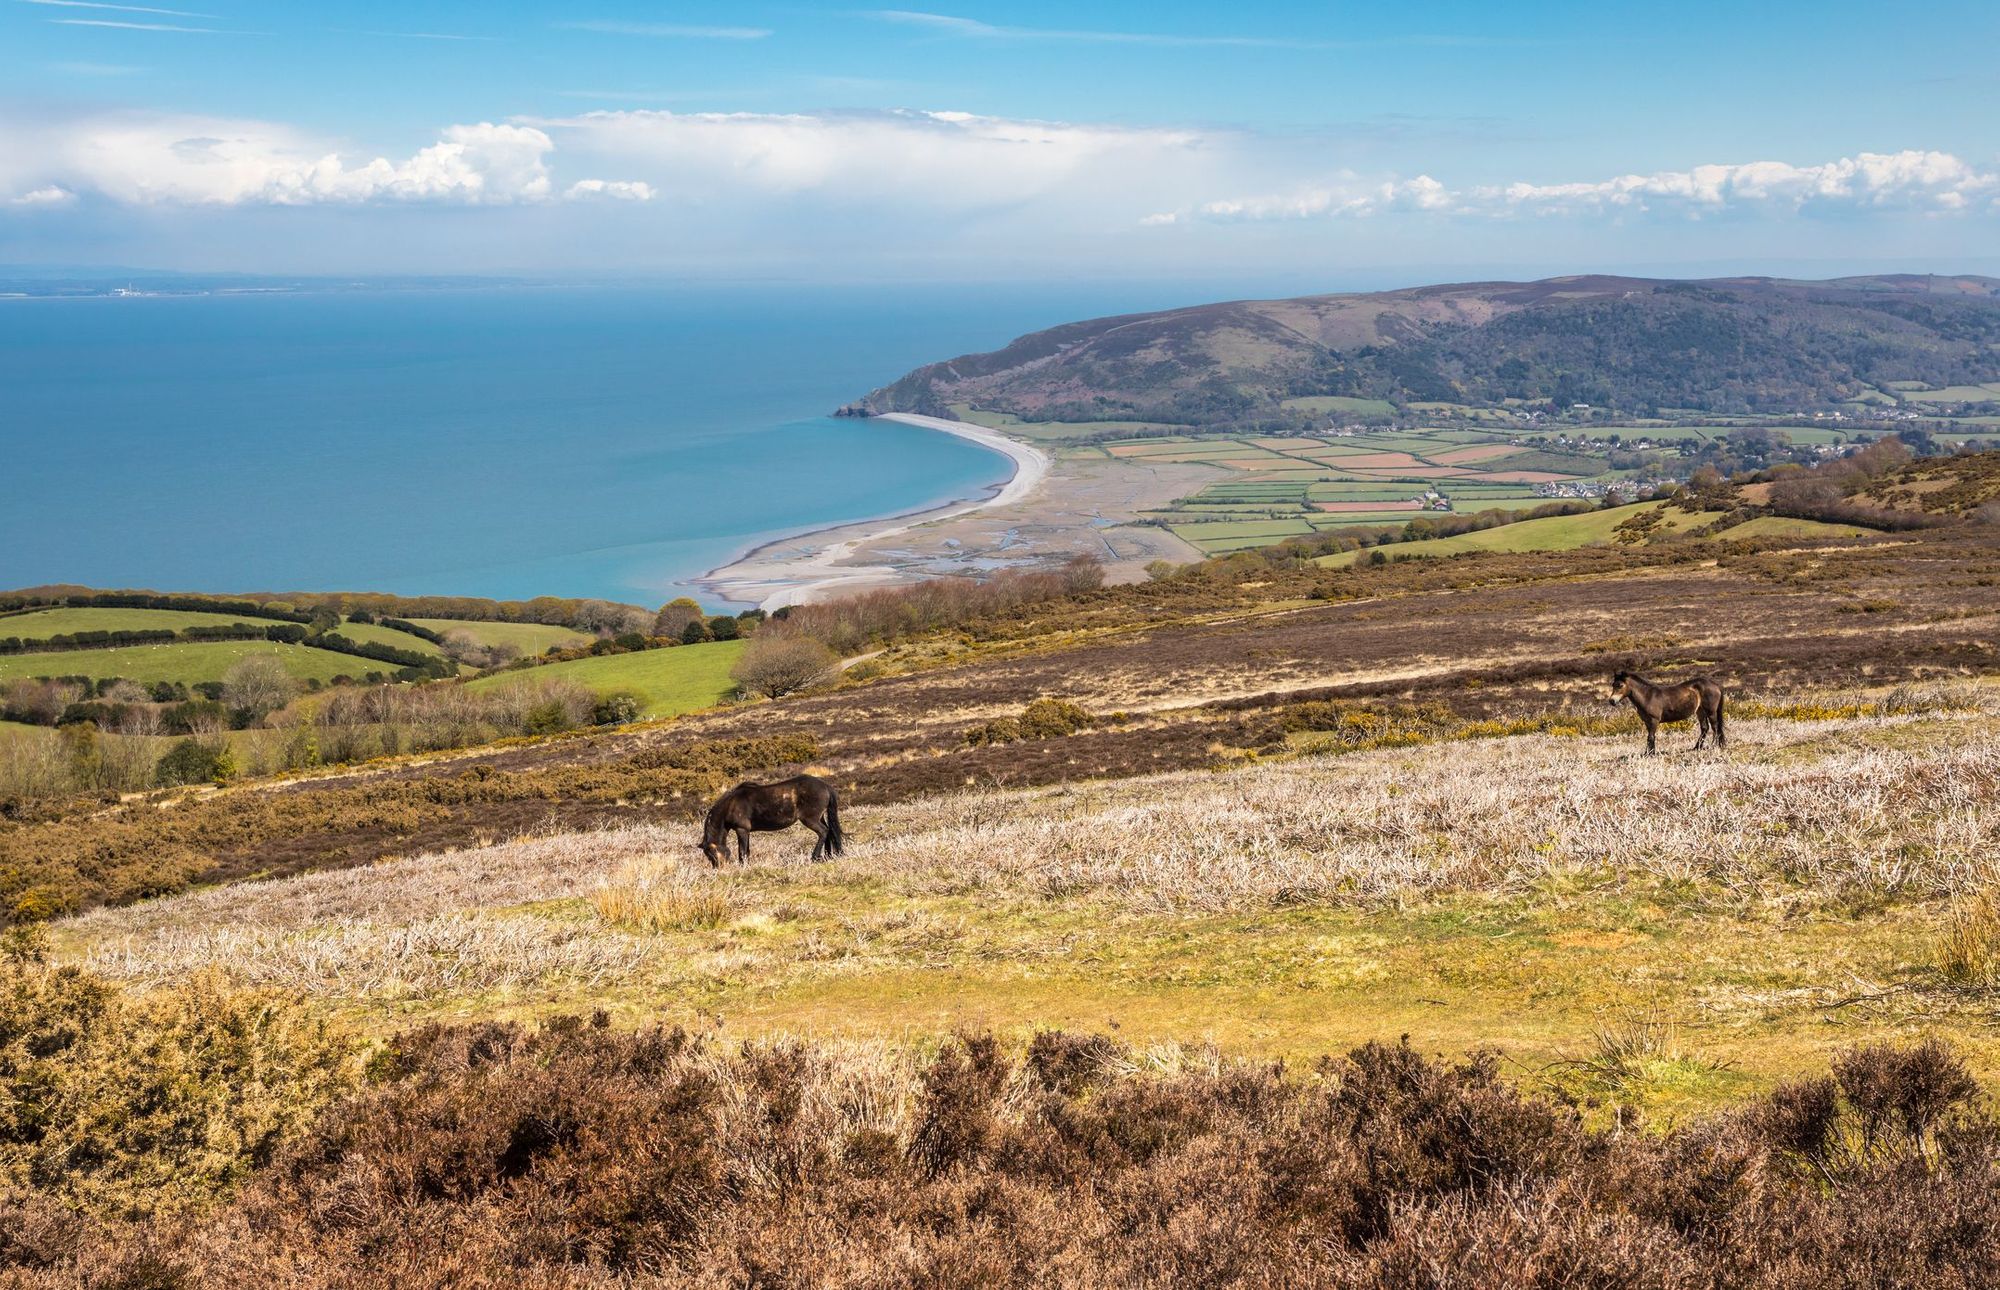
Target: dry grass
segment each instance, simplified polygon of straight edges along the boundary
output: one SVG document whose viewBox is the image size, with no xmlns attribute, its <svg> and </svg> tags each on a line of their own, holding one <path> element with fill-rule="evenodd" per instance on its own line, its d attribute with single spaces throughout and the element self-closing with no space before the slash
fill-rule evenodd
<svg viewBox="0 0 2000 1290">
<path fill-rule="evenodd" d="M 1993 985 L 2000 976 L 2000 900 L 1991 886 L 1969 891 L 1954 903 L 1937 938 L 1934 951 L 1936 965 L 1947 979 L 1963 985 Z"/>
<path fill-rule="evenodd" d="M 1453 891 L 1523 892 L 1555 879 L 1636 875 L 1653 881 L 1744 890 L 1781 884 L 1831 898 L 1855 891 L 1932 896 L 1960 890 L 1976 859 L 2000 847 L 2000 751 L 1991 740 L 1894 750 L 1843 746 L 1843 737 L 1884 720 L 1819 723 L 1744 722 L 1728 755 L 1635 757 L 1630 739 L 1505 739 L 1258 765 L 1230 774 L 1194 772 L 1015 793 L 960 795 L 877 811 L 848 864 L 895 872 L 915 887 L 1027 887 L 1052 897 L 1104 893 L 1134 908 L 1222 911 L 1299 904 L 1382 902 Z"/>
<path fill-rule="evenodd" d="M 1977 886 L 1981 857 L 2000 847 L 2000 752 L 1982 717 L 1738 723 L 1729 755 L 1636 757 L 1631 739 L 1526 737 L 1387 750 L 1026 791 L 975 791 L 849 814 L 857 842 L 834 864 L 781 863 L 713 874 L 674 861 L 692 846 L 692 825 L 659 825 L 525 840 L 277 881 L 225 886 L 57 923 L 58 948 L 113 978 L 156 983 L 210 965 L 251 980 L 359 1000 L 461 994 L 562 979 L 627 987 L 737 980 L 753 968 L 763 981 L 851 970 L 858 955 L 932 967 L 987 953 L 1028 954 L 1051 935 L 1022 922 L 1089 908 L 1168 918 L 1255 914 L 1297 906 L 1368 909 L 1460 893 L 1518 897 L 1582 888 L 1668 890 L 1687 903 L 1743 904 L 1771 894 L 1805 909 L 1858 899 L 1949 897 Z M 713 933 L 693 946 L 656 939 L 688 930 Z M 774 919 L 744 917 L 766 903 L 779 916 Z"/>
<path fill-rule="evenodd" d="M 699 870 L 669 857 L 651 855 L 623 864 L 615 875 L 602 881 L 591 893 L 591 903 L 601 919 L 615 926 L 652 933 L 712 929 L 722 925 L 741 912 L 724 876 L 711 871 Z"/>
</svg>

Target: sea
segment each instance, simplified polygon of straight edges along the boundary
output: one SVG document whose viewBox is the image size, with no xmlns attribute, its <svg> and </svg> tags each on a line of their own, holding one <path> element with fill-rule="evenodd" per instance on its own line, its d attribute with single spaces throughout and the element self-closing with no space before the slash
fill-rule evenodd
<svg viewBox="0 0 2000 1290">
<path fill-rule="evenodd" d="M 441 286 L 0 299 L 0 589 L 53 583 L 213 592 L 353 590 L 523 598 L 546 594 L 655 604 L 690 591 L 690 580 L 782 535 L 986 495 L 1011 473 L 1005 457 L 954 436 L 886 421 L 829 418 L 830 411 L 926 362 L 1001 346 L 1015 336 L 1063 321 L 1200 300 L 1165 286 Z"/>
</svg>

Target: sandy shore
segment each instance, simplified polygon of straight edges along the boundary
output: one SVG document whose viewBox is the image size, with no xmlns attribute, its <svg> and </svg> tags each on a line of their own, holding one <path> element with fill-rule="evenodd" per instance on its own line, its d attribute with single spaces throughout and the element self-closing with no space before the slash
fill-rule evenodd
<svg viewBox="0 0 2000 1290">
<path fill-rule="evenodd" d="M 695 581 L 710 596 L 772 609 L 936 577 L 986 576 L 1002 570 L 1046 567 L 1083 554 L 1101 561 L 1111 582 L 1139 581 L 1153 561 L 1184 563 L 1203 558 L 1169 529 L 1149 522 L 1149 514 L 1231 472 L 1214 466 L 1114 458 L 1094 447 L 1054 448 L 1027 442 L 975 424 L 895 413 L 895 419 L 967 438 L 1005 454 L 1015 465 L 1013 477 L 987 497 L 961 500 L 917 512 L 811 531 L 771 541 Z"/>
<path fill-rule="evenodd" d="M 976 424 L 903 413 L 889 413 L 881 417 L 955 435 L 1002 454 L 1013 463 L 1013 473 L 995 492 L 983 498 L 956 499 L 943 505 L 850 525 L 832 527 L 770 542 L 697 580 L 697 585 L 734 602 L 752 602 L 767 610 L 827 597 L 834 592 L 890 584 L 904 579 L 898 565 L 849 564 L 863 548 L 900 536 L 919 525 L 939 522 L 987 508 L 1013 505 L 1029 499 L 1048 477 L 1052 460 L 1043 449 Z"/>
</svg>

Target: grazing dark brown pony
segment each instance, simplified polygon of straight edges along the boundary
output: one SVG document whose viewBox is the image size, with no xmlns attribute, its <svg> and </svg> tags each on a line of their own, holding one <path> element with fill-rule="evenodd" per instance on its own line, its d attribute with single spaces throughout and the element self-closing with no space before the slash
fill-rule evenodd
<svg viewBox="0 0 2000 1290">
<path fill-rule="evenodd" d="M 740 861 L 747 864 L 750 856 L 749 837 L 750 832 L 780 830 L 802 822 L 818 839 L 809 859 L 816 861 L 843 853 L 844 837 L 839 818 L 838 797 L 832 786 L 815 776 L 803 775 L 770 784 L 743 783 L 723 794 L 707 812 L 701 850 L 715 868 L 727 858 L 728 834 L 735 833 Z"/>
<path fill-rule="evenodd" d="M 1723 713 L 1724 693 L 1721 685 L 1710 676 L 1700 675 L 1679 683 L 1657 685 L 1629 672 L 1619 671 L 1612 679 L 1609 703 L 1615 705 L 1622 700 L 1629 700 L 1646 726 L 1648 755 L 1656 755 L 1656 734 L 1660 724 L 1683 721 L 1692 716 L 1698 720 L 1700 732 L 1695 749 L 1702 749 L 1712 732 L 1718 748 L 1726 748 Z"/>
</svg>

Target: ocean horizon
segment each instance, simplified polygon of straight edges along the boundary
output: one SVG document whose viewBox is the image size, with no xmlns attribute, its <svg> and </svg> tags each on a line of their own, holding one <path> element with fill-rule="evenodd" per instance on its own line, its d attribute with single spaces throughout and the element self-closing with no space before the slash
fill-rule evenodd
<svg viewBox="0 0 2000 1290">
<path fill-rule="evenodd" d="M 510 286 L 0 300 L 0 429 L 10 465 L 0 513 L 0 588 L 56 583 L 216 592 L 343 590 L 522 598 L 547 594 L 657 604 L 682 593 L 725 604 L 690 583 L 748 550 L 788 535 L 984 496 L 1013 473 L 1004 456 L 951 435 L 895 422 L 831 418 L 825 413 L 927 361 L 999 346 L 1016 335 L 1068 319 L 1165 304 L 1163 289 Z"/>
</svg>

